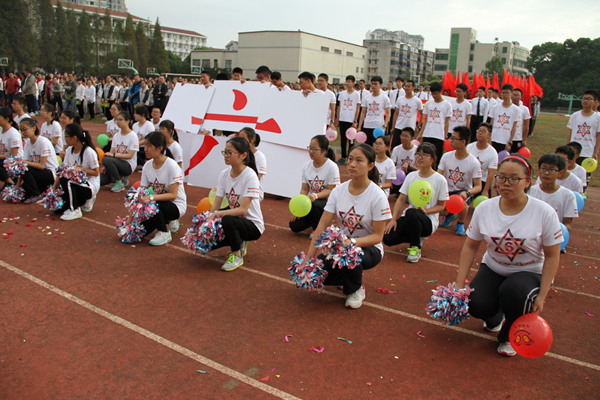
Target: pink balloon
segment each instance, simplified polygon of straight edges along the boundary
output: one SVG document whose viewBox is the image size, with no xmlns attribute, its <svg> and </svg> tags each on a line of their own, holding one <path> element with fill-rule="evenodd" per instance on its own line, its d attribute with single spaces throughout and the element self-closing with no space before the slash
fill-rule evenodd
<svg viewBox="0 0 600 400">
<path fill-rule="evenodd" d="M 351 127 L 346 130 L 346 136 L 349 140 L 353 140 L 356 138 L 357 132 L 355 128 Z"/>
<path fill-rule="evenodd" d="M 359 131 L 356 135 L 356 140 L 360 143 L 365 143 L 367 139 L 367 136 L 365 132 Z"/>
<path fill-rule="evenodd" d="M 328 128 L 325 135 L 328 140 L 330 141 L 334 141 L 337 137 L 337 132 L 336 130 L 332 128 Z"/>
<path fill-rule="evenodd" d="M 411 142 L 411 143 L 416 146 L 419 146 L 421 143 L 417 140 L 416 139 Z"/>
</svg>

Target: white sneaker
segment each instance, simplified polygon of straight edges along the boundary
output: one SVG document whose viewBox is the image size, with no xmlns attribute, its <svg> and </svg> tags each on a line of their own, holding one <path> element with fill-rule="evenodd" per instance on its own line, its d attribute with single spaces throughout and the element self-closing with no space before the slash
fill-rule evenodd
<svg viewBox="0 0 600 400">
<path fill-rule="evenodd" d="M 92 211 L 94 204 L 96 200 L 96 196 L 94 196 L 86 201 L 85 204 L 81 207 L 82 211 L 87 212 L 88 212 Z"/>
<path fill-rule="evenodd" d="M 170 221 L 167 227 L 168 229 L 171 233 L 175 233 L 178 231 L 180 224 L 180 223 L 179 219 L 171 221 Z"/>
<path fill-rule="evenodd" d="M 158 246 L 163 245 L 168 243 L 172 241 L 171 233 L 169 232 L 164 232 L 158 231 L 154 237 L 154 238 L 150 240 L 149 244 L 153 246 Z"/>
<path fill-rule="evenodd" d="M 242 256 L 243 257 L 246 255 L 248 247 L 248 242 L 246 241 L 242 241 L 240 247 L 240 253 Z"/>
<path fill-rule="evenodd" d="M 64 221 L 77 219 L 82 217 L 82 213 L 80 208 L 78 208 L 74 211 L 69 210 L 71 209 L 66 210 L 61 216 L 60 219 Z"/>
<path fill-rule="evenodd" d="M 362 306 L 362 302 L 365 298 L 366 297 L 364 285 L 355 292 L 348 296 L 345 305 L 346 308 L 354 309 L 358 309 Z"/>
<path fill-rule="evenodd" d="M 504 316 L 502 320 L 500 323 L 500 324 L 495 327 L 491 328 L 490 329 L 484 321 L 483 328 L 483 329 L 489 332 L 500 332 L 504 323 L 506 320 L 506 318 Z"/>
<path fill-rule="evenodd" d="M 512 346 L 510 342 L 506 342 L 504 343 L 500 343 L 497 349 L 498 353 L 505 356 L 510 357 L 514 357 L 517 353 Z"/>
</svg>

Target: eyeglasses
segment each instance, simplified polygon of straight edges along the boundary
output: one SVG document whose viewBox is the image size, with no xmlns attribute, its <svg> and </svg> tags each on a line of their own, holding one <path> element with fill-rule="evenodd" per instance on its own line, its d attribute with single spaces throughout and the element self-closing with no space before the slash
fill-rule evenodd
<svg viewBox="0 0 600 400">
<path fill-rule="evenodd" d="M 450 141 L 461 140 L 460 138 L 452 137 L 450 137 Z"/>
<path fill-rule="evenodd" d="M 588 97 L 589 98 L 582 98 L 582 101 L 593 101 L 596 99 L 592 98 Z"/>
<path fill-rule="evenodd" d="M 237 152 L 223 150 L 222 152 L 221 150 L 221 154 L 225 157 L 229 158 L 230 157 L 234 154 L 239 154 L 241 153 Z"/>
<path fill-rule="evenodd" d="M 477 134 L 478 133 L 486 134 L 490 132 L 486 129 L 481 129 L 477 130 Z"/>
<path fill-rule="evenodd" d="M 413 136 L 405 135 L 404 135 L 399 136 L 403 139 L 411 139 L 412 137 Z"/>
<path fill-rule="evenodd" d="M 125 119 L 119 118 L 117 118 L 113 119 L 117 122 L 121 122 L 125 121 Z"/>
<path fill-rule="evenodd" d="M 319 148 L 311 148 L 310 146 L 306 148 L 308 149 L 307 150 L 310 152 L 317 152 L 323 150 Z"/>
<path fill-rule="evenodd" d="M 528 178 L 510 177 L 502 176 L 498 175 L 495 175 L 496 180 L 498 184 L 503 184 L 508 181 L 509 185 L 515 185 L 519 184 L 521 180 L 527 179 Z"/>
<path fill-rule="evenodd" d="M 422 153 L 416 153 L 415 156 L 417 158 L 423 159 L 428 157 L 432 157 L 431 156 L 430 154 Z"/>
<path fill-rule="evenodd" d="M 559 170 L 557 169 L 540 167 L 539 169 L 540 173 L 543 173 L 552 175 L 558 172 Z"/>
<path fill-rule="evenodd" d="M 380 143 L 376 142 L 372 145 L 375 146 L 385 146 L 385 143 Z"/>
</svg>

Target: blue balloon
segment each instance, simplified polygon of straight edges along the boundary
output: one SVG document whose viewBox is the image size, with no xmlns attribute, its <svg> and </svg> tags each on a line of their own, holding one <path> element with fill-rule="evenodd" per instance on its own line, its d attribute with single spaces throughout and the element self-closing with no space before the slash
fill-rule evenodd
<svg viewBox="0 0 600 400">
<path fill-rule="evenodd" d="M 560 223 L 561 228 L 563 236 L 564 241 L 560 244 L 560 250 L 564 250 L 566 247 L 569 241 L 570 237 L 569 231 L 568 230 L 564 224 Z"/>
<path fill-rule="evenodd" d="M 385 132 L 383 128 L 379 127 L 374 129 L 373 134 L 374 138 L 377 138 L 385 135 Z"/>
<path fill-rule="evenodd" d="M 578 211 L 580 213 L 584 206 L 584 200 L 580 193 L 574 191 L 573 193 L 575 194 Z"/>
</svg>

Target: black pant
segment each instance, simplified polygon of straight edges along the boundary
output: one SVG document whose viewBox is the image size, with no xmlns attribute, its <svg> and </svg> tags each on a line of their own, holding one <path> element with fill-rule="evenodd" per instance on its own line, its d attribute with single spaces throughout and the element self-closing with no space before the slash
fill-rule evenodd
<svg viewBox="0 0 600 400">
<path fill-rule="evenodd" d="M 365 143 L 371 146 L 372 146 L 375 141 L 375 139 L 373 133 L 375 128 L 365 128 L 363 127 L 362 131 L 366 134 L 367 138 L 366 142 Z"/>
<path fill-rule="evenodd" d="M 502 144 L 497 142 L 493 142 L 493 140 L 491 143 L 495 150 L 499 153 L 502 151 L 506 150 L 506 144 Z"/>
<path fill-rule="evenodd" d="M 476 318 L 483 319 L 488 327 L 492 328 L 498 326 L 501 322 L 504 315 L 506 320 L 498 336 L 498 342 L 504 343 L 509 341 L 509 331 L 514 321 L 521 316 L 531 311 L 534 302 L 538 294 L 542 275 L 530 272 L 517 272 L 505 277 L 494 272 L 485 264 L 481 264 L 479 270 L 470 285 L 474 290 L 469 297 L 469 314 Z"/>
<path fill-rule="evenodd" d="M 119 159 L 112 157 L 103 157 L 102 163 L 106 170 L 106 173 L 100 175 L 100 182 L 101 186 L 114 183 L 121 180 L 121 176 L 128 176 L 132 174 L 131 167 L 127 161 L 123 159 Z"/>
<path fill-rule="evenodd" d="M 421 212 L 414 208 L 407 209 L 404 217 L 400 217 L 397 221 L 397 225 L 396 229 L 391 231 L 383 237 L 383 243 L 388 246 L 392 246 L 403 243 L 410 243 L 410 247 L 416 247 L 421 248 L 420 241 L 422 237 L 427 237 L 431 235 L 433 228 L 431 219 Z"/>
<path fill-rule="evenodd" d="M 261 233 L 254 223 L 245 218 L 235 216 L 225 215 L 222 219 L 222 225 L 225 236 L 224 240 L 216 244 L 213 248 L 214 249 L 226 246 L 230 246 L 232 253 L 240 250 L 242 240 L 245 241 L 257 240 L 261 237 Z"/>
<path fill-rule="evenodd" d="M 0 160 L 0 182 L 6 182 L 9 178 L 9 176 L 5 169 L 3 165 L 3 160 Z"/>
<path fill-rule="evenodd" d="M 47 169 L 43 169 L 41 170 L 33 168 L 29 168 L 21 177 L 23 181 L 22 187 L 25 191 L 25 197 L 26 199 L 31 197 L 38 196 L 48 189 L 47 188 L 53 184 L 55 179 L 51 171 Z"/>
<path fill-rule="evenodd" d="M 310 212 L 305 216 L 289 222 L 289 226 L 292 231 L 296 233 L 303 231 L 311 226 L 314 231 L 319 223 L 320 219 L 322 215 L 328 199 L 316 199 L 312 204 Z"/>
<path fill-rule="evenodd" d="M 437 171 L 437 166 L 438 166 L 441 160 L 441 158 L 443 154 L 443 150 L 444 140 L 428 137 L 423 137 L 423 143 L 427 142 L 433 144 L 436 148 L 436 157 L 437 157 L 435 165 Z"/>
<path fill-rule="evenodd" d="M 78 103 L 80 104 L 76 104 L 76 107 L 78 111 L 80 119 L 83 119 L 85 114 L 83 100 L 82 100 Z"/>
<path fill-rule="evenodd" d="M 341 146 L 341 157 L 345 159 L 347 157 L 349 150 L 349 148 L 351 148 L 353 141 L 346 138 L 346 132 L 351 126 L 352 128 L 352 122 L 349 122 L 339 121 L 340 140 Z"/>
<path fill-rule="evenodd" d="M 397 128 L 392 128 L 391 133 L 393 130 L 393 134 L 391 136 L 391 150 L 400 145 L 401 145 L 401 138 L 402 130 Z"/>
<path fill-rule="evenodd" d="M 27 108 L 28 113 L 32 114 L 33 113 L 35 112 L 35 95 L 33 94 L 26 94 L 25 97 Z"/>
<path fill-rule="evenodd" d="M 480 124 L 484 122 L 483 120 L 483 116 L 479 116 L 473 115 L 471 117 L 471 121 L 470 125 L 471 131 L 470 143 L 475 142 L 477 139 L 476 134 Z"/>
<path fill-rule="evenodd" d="M 95 111 L 94 109 L 95 103 L 92 103 L 88 102 L 87 104 L 88 112 L 92 120 L 93 119 L 95 118 Z"/>
<path fill-rule="evenodd" d="M 511 153 L 517 153 L 522 146 L 522 141 L 513 141 L 513 143 L 511 147 Z"/>
<path fill-rule="evenodd" d="M 528 136 L 532 136 L 533 134 L 533 130 L 535 126 L 536 120 L 536 118 L 531 118 L 530 121 L 529 131 Z"/>
<path fill-rule="evenodd" d="M 367 270 L 373 268 L 379 264 L 382 258 L 380 251 L 374 246 L 362 248 L 364 253 L 362 257 L 362 262 L 353 269 L 349 269 L 346 267 L 341 268 L 333 267 L 333 260 L 325 260 L 325 255 L 322 254 L 317 257 L 324 261 L 324 268 L 328 273 L 323 285 L 339 286 L 342 285 L 344 294 L 349 295 L 360 289 L 362 285 L 362 280 L 363 270 Z"/>
<path fill-rule="evenodd" d="M 65 202 L 64 206 L 60 209 L 54 212 L 57 214 L 61 214 L 69 209 L 73 211 L 85 204 L 86 201 L 92 198 L 92 191 L 90 187 L 82 186 L 78 185 L 71 181 L 65 178 L 60 178 L 60 184 L 62 188 L 64 193 L 62 198 Z"/>
<path fill-rule="evenodd" d="M 57 95 L 53 96 L 50 102 L 55 108 L 59 115 L 61 114 L 64 109 L 64 108 L 61 96 L 60 95 Z"/>
<path fill-rule="evenodd" d="M 168 223 L 179 218 L 180 214 L 178 209 L 174 202 L 170 201 L 157 201 L 158 209 L 158 213 L 153 217 L 149 219 L 142 223 L 146 230 L 145 236 L 147 236 L 155 230 L 163 232 L 168 232 L 167 225 Z"/>
<path fill-rule="evenodd" d="M 146 158 L 144 149 L 142 147 L 137 153 L 137 164 L 138 166 L 142 166 L 146 163 L 147 159 Z"/>
<path fill-rule="evenodd" d="M 114 103 L 115 102 L 114 100 L 110 100 L 109 102 L 108 100 L 108 107 L 105 107 L 104 110 L 105 117 L 107 118 L 107 121 L 109 121 L 113 119 L 113 118 L 110 112 L 110 108 Z"/>
</svg>

